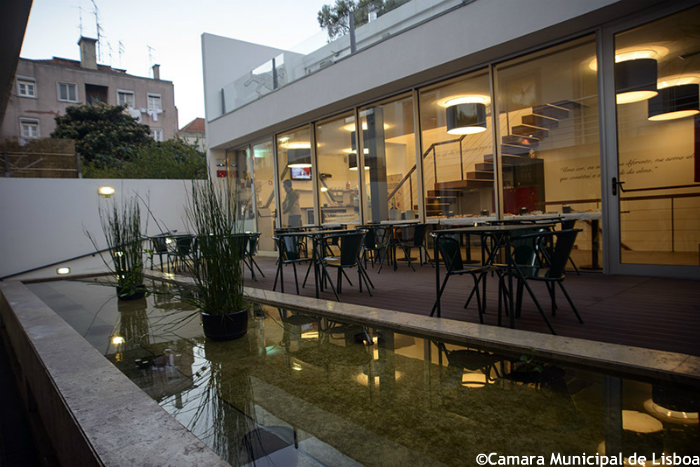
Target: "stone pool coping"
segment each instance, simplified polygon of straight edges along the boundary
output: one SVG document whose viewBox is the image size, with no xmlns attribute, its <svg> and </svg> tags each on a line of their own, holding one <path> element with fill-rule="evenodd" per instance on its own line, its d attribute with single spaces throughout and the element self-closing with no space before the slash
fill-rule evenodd
<svg viewBox="0 0 700 467">
<path fill-rule="evenodd" d="M 0 285 L 0 312 L 2 339 L 8 343 L 19 367 L 19 388 L 30 411 L 38 411 L 43 429 L 51 442 L 54 453 L 62 465 L 86 465 L 123 466 L 127 465 L 188 467 L 193 465 L 222 466 L 229 465 L 169 414 L 111 363 L 22 283 L 18 281 L 2 281 Z"/>
<path fill-rule="evenodd" d="M 521 355 L 532 355 L 533 351 L 540 358 L 601 371 L 616 376 L 642 378 L 694 385 L 700 384 L 700 357 L 677 353 L 520 330 L 420 315 L 276 292 L 245 286 L 244 293 L 250 298 L 261 303 L 297 311 L 314 313 L 329 318 L 348 321 L 376 328 L 385 328 L 493 351 Z M 151 277 L 188 286 L 194 284 L 190 277 L 176 277 L 153 271 Z"/>
</svg>

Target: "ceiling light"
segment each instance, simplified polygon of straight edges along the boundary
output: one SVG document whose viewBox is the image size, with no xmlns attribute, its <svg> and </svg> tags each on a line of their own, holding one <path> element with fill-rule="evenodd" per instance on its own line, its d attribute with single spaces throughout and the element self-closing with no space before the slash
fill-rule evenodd
<svg viewBox="0 0 700 467">
<path fill-rule="evenodd" d="M 461 104 L 472 104 L 472 103 L 488 105 L 490 102 L 490 97 L 485 95 L 455 95 L 442 99 L 438 101 L 438 105 L 445 108 Z"/>
<path fill-rule="evenodd" d="M 482 103 L 468 103 L 451 106 L 446 109 L 447 125 L 447 134 L 458 135 L 474 134 L 482 132 L 486 130 L 486 106 Z"/>
<path fill-rule="evenodd" d="M 651 121 L 661 121 L 678 119 L 693 116 L 700 113 L 700 86 L 697 84 L 686 84 L 677 86 L 666 87 L 659 90 L 659 94 L 648 101 L 648 119 Z"/>
<path fill-rule="evenodd" d="M 620 49 L 616 51 L 615 62 L 617 63 L 625 61 L 647 58 L 658 60 L 668 54 L 669 51 L 667 47 L 652 45 L 643 45 L 639 46 L 631 47 Z M 594 57 L 589 63 L 589 68 L 594 71 L 597 71 L 597 58 Z"/>
<path fill-rule="evenodd" d="M 311 153 L 309 149 L 297 148 L 299 149 L 287 149 L 287 155 L 288 167 L 293 168 L 305 168 L 312 167 L 311 160 Z"/>
<path fill-rule="evenodd" d="M 616 101 L 618 105 L 646 100 L 658 95 L 657 86 L 657 63 L 655 59 L 647 58 L 629 60 L 616 63 L 615 68 Z"/>
<path fill-rule="evenodd" d="M 59 267 L 58 269 L 57 267 L 56 273 L 59 275 L 65 275 L 70 273 L 70 268 L 68 267 Z"/>
</svg>

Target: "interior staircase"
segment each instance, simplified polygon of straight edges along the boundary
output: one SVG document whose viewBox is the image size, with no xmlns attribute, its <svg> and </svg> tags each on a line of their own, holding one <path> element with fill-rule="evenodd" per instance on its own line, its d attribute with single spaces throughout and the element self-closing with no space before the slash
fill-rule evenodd
<svg viewBox="0 0 700 467">
<path fill-rule="evenodd" d="M 501 158 L 503 169 L 522 163 L 529 158 L 530 151 L 537 149 L 540 141 L 549 137 L 550 131 L 558 128 L 560 121 L 569 118 L 575 109 L 582 105 L 568 100 L 532 107 L 532 113 L 521 116 L 521 124 L 512 126 L 509 134 L 501 137 Z M 475 163 L 473 170 L 466 172 L 466 176 L 459 180 L 434 183 L 434 189 L 427 192 L 426 199 L 426 216 L 446 216 L 450 205 L 456 203 L 458 198 L 464 196 L 470 189 L 479 188 L 493 188 L 494 178 L 494 158 L 493 154 L 484 155 L 483 162 Z"/>
</svg>

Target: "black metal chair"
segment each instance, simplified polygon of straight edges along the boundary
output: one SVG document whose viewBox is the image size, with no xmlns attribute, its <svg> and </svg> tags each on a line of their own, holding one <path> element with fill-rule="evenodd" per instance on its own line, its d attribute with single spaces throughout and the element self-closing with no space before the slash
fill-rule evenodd
<svg viewBox="0 0 700 467">
<path fill-rule="evenodd" d="M 175 238 L 175 247 L 167 251 L 168 270 L 169 272 L 169 265 L 173 264 L 173 271 L 178 272 L 184 265 L 184 261 L 190 259 L 194 260 L 193 251 L 193 236 L 179 236 Z"/>
<path fill-rule="evenodd" d="M 575 228 L 575 225 L 577 220 L 575 219 L 566 219 L 568 220 L 563 220 L 561 223 L 561 230 L 570 230 Z M 569 257 L 569 261 L 573 267 L 577 275 L 581 275 L 575 263 L 571 257 L 570 255 Z"/>
<path fill-rule="evenodd" d="M 371 262 L 373 269 L 376 261 L 380 262 L 379 273 L 387 256 L 391 237 L 392 229 L 390 226 L 374 225 L 365 225 L 360 227 L 367 231 L 364 241 L 364 245 L 362 257 L 365 269 L 367 268 L 367 257 L 371 255 Z"/>
<path fill-rule="evenodd" d="M 435 303 L 431 311 L 430 316 L 434 315 L 438 303 L 444 291 L 447 282 L 450 277 L 454 275 L 462 275 L 467 274 L 471 275 L 474 281 L 474 285 L 465 305 L 467 307 L 473 295 L 476 294 L 476 298 L 480 321 L 483 325 L 484 304 L 481 299 L 479 288 L 481 281 L 485 279 L 488 272 L 495 271 L 497 268 L 491 265 L 479 265 L 471 266 L 465 265 L 462 259 L 460 246 L 458 238 L 448 235 L 440 235 L 430 234 L 437 243 L 438 250 L 447 270 L 445 277 L 441 286 Z"/>
<path fill-rule="evenodd" d="M 425 241 L 427 230 L 427 224 L 410 224 L 405 226 L 401 226 L 399 231 L 397 228 L 396 234 L 395 245 L 403 251 L 410 267 L 415 271 L 411 261 L 411 252 L 413 248 L 418 248 L 420 264 L 422 267 L 423 263 L 421 254 L 421 250 L 425 253 L 426 257 L 429 262 L 431 261 L 429 254 L 425 245 Z"/>
<path fill-rule="evenodd" d="M 321 266 L 323 270 L 324 277 L 328 275 L 330 284 L 338 301 L 339 301 L 338 293 L 342 292 L 342 283 L 343 269 L 350 268 L 357 268 L 360 292 L 362 292 L 362 282 L 364 281 L 367 289 L 370 296 L 372 296 L 371 287 L 374 287 L 362 265 L 361 256 L 366 230 L 359 230 L 351 233 L 330 234 L 323 237 L 321 251 L 326 251 L 327 245 L 337 242 L 339 249 L 339 256 L 325 257 L 321 259 Z M 337 268 L 337 285 L 335 288 L 326 270 L 330 267 Z"/>
<path fill-rule="evenodd" d="M 159 255 L 161 272 L 163 272 L 163 255 L 167 256 L 166 257 L 166 261 L 169 273 L 168 251 L 169 253 L 168 247 L 166 242 L 167 238 L 164 236 L 160 236 L 156 237 L 151 237 L 151 250 L 149 256 L 151 263 L 151 271 L 153 268 L 153 259 L 156 254 Z"/>
<path fill-rule="evenodd" d="M 244 252 L 244 257 L 247 265 L 251 272 L 252 278 L 256 280 L 254 271 L 253 266 L 258 270 L 262 277 L 265 277 L 264 274 L 257 263 L 254 258 L 255 253 L 257 249 L 259 238 L 261 234 L 258 232 L 249 232 L 251 233 L 246 233 L 248 242 L 247 240 L 246 248 Z"/>
<path fill-rule="evenodd" d="M 276 243 L 279 255 L 278 260 L 278 266 L 275 279 L 273 286 L 273 291 L 276 290 L 277 280 L 280 279 L 281 289 L 282 293 L 284 293 L 283 267 L 288 264 L 292 265 L 294 272 L 295 282 L 297 294 L 300 294 L 298 283 L 298 277 L 296 268 L 296 264 L 301 263 L 309 262 L 309 268 L 314 258 L 303 255 L 299 240 L 297 235 L 287 235 L 281 234 L 277 237 L 272 237 Z"/>
<path fill-rule="evenodd" d="M 565 268 L 580 228 L 555 231 L 544 231 L 520 236 L 515 238 L 519 243 L 512 252 L 513 262 L 513 268 L 510 273 L 517 279 L 516 316 L 519 316 L 522 307 L 523 287 L 527 290 L 552 334 L 556 333 L 528 282 L 532 281 L 545 282 L 550 296 L 552 307 L 552 316 L 556 315 L 557 304 L 555 283 L 559 285 L 574 313 L 582 325 L 583 321 L 580 315 L 563 284 L 565 277 Z M 508 269 L 501 268 L 499 290 L 505 290 L 505 282 L 504 278 L 508 276 Z M 501 301 L 499 295 L 499 321 L 500 317 Z"/>
</svg>

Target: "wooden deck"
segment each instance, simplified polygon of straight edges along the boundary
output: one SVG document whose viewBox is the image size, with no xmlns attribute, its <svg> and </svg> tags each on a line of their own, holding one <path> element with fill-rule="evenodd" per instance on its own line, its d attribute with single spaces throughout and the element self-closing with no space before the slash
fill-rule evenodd
<svg viewBox="0 0 700 467">
<path fill-rule="evenodd" d="M 584 324 L 579 324 L 561 292 L 557 294 L 559 307 L 556 317 L 550 319 L 558 335 L 696 355 L 700 355 L 700 340 L 697 333 L 700 328 L 700 281 L 630 276 L 614 276 L 597 273 L 569 273 L 565 285 L 584 320 Z M 429 265 L 418 267 L 414 273 L 406 264 L 400 264 L 397 271 L 385 266 L 380 274 L 369 266 L 368 273 L 375 286 L 372 298 L 365 291 L 359 292 L 356 272 L 349 273 L 353 286 L 344 283 L 340 298 L 343 302 L 424 315 L 429 315 L 435 299 L 435 270 Z M 462 307 L 473 284 L 470 276 L 455 276 L 449 280 L 442 299 L 442 317 L 478 323 L 478 313 L 474 301 L 466 310 Z M 516 328 L 541 333 L 550 332 L 526 291 L 521 318 L 516 320 Z M 250 272 L 246 269 L 246 285 L 271 290 L 276 272 L 275 258 L 256 256 L 256 260 L 267 277 L 250 280 Z M 487 312 L 485 316 L 485 325 L 497 326 L 498 280 L 489 278 L 487 289 Z M 313 271 L 305 288 L 301 288 L 307 266 L 298 264 L 299 284 L 301 295 L 314 297 Z M 293 270 L 291 265 L 285 267 L 285 292 L 290 294 L 290 301 L 294 300 L 295 291 Z M 549 300 L 544 284 L 534 283 L 533 287 L 545 310 L 549 312 Z M 335 300 L 333 293 L 329 289 L 321 292 L 321 299 Z M 508 321 L 504 315 L 504 326 Z"/>
</svg>

